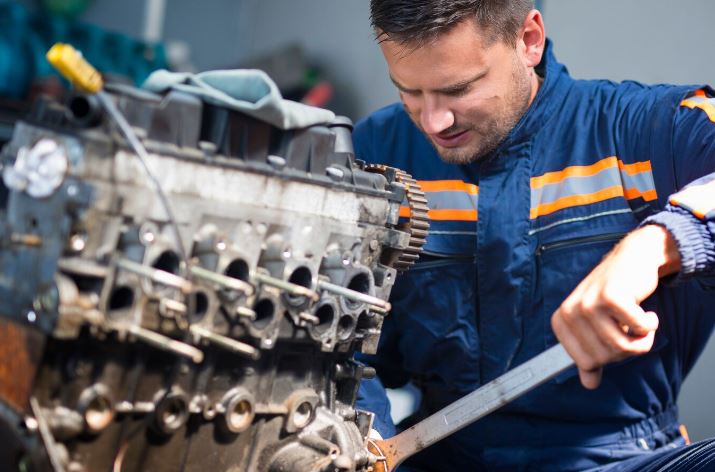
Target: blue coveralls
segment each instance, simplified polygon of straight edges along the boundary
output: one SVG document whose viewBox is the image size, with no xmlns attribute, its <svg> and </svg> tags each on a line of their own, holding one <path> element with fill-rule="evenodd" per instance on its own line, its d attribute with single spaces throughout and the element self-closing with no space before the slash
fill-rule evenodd
<svg viewBox="0 0 715 472">
<path fill-rule="evenodd" d="M 689 182 L 715 170 L 715 115 L 706 113 L 711 90 L 694 87 L 574 80 L 554 57 L 550 42 L 537 72 L 545 79 L 531 107 L 488 161 L 462 166 L 445 164 L 398 103 L 381 109 L 356 125 L 353 137 L 358 159 L 386 164 L 406 170 L 424 185 L 430 208 L 431 227 L 424 255 L 416 266 L 399 278 L 392 292 L 393 312 L 386 318 L 377 355 L 362 358 L 377 369 L 378 379 L 363 382 L 358 406 L 376 413 L 376 428 L 385 438 L 395 433 L 383 387 L 399 387 L 411 380 L 424 393 L 420 409 L 411 422 L 432 413 L 557 343 L 549 319 L 565 298 L 625 233 L 635 228 L 646 217 L 664 208 L 668 197 Z M 685 443 L 680 433 L 676 402 L 680 386 L 708 340 L 715 322 L 714 297 L 700 282 L 691 281 L 672 288 L 663 284 L 642 306 L 659 314 L 660 326 L 650 353 L 606 367 L 601 386 L 593 392 L 581 387 L 575 368 L 417 455 L 400 470 L 473 471 L 528 470 L 553 471 L 587 470 Z"/>
</svg>

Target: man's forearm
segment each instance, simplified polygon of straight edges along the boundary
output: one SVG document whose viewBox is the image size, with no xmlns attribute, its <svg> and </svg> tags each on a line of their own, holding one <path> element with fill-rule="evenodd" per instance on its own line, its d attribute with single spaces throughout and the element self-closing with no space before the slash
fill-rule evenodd
<svg viewBox="0 0 715 472">
<path fill-rule="evenodd" d="M 669 240 L 674 243 L 678 253 L 679 264 L 676 271 L 671 264 L 666 267 L 664 272 L 658 275 L 663 276 L 678 272 L 677 280 L 693 276 L 711 274 L 715 273 L 715 175 L 711 174 L 697 181 L 683 191 L 670 197 L 670 202 L 663 211 L 649 217 L 642 223 L 643 228 L 654 225 L 664 228 L 670 236 Z"/>
</svg>

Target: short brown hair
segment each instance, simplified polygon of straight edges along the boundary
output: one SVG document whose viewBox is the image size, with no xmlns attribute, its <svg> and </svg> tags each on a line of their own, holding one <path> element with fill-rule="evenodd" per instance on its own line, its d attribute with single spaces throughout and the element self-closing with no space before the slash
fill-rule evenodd
<svg viewBox="0 0 715 472">
<path fill-rule="evenodd" d="M 517 35 L 529 11 L 534 8 L 534 0 L 371 0 L 371 19 L 378 41 L 394 41 L 404 44 L 419 45 L 429 41 L 441 34 L 447 32 L 457 24 L 470 17 L 475 19 L 477 23 L 483 30 L 488 44 L 500 39 L 510 44 L 516 44 Z"/>
</svg>

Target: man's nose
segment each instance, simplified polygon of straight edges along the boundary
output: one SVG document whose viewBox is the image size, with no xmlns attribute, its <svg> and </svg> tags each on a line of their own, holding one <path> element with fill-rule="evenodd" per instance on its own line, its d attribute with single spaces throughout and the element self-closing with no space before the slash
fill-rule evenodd
<svg viewBox="0 0 715 472">
<path fill-rule="evenodd" d="M 432 135 L 441 133 L 454 125 L 455 121 L 453 112 L 448 108 L 440 105 L 439 101 L 435 100 L 425 100 L 420 116 L 421 125 L 424 132 Z"/>
</svg>

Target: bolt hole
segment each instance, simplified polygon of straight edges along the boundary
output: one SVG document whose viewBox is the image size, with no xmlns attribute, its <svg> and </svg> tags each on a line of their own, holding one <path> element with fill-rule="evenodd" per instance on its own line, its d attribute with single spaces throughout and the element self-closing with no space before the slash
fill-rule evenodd
<svg viewBox="0 0 715 472">
<path fill-rule="evenodd" d="M 368 311 L 364 311 L 359 315 L 356 327 L 357 330 L 364 330 L 369 329 L 375 326 L 376 317 L 374 315 L 370 315 Z"/>
<path fill-rule="evenodd" d="M 307 288 L 312 288 L 312 272 L 306 267 L 302 266 L 295 269 L 290 276 L 288 280 L 291 283 Z M 284 299 L 290 306 L 297 307 L 304 305 L 306 302 L 306 297 L 290 295 L 286 295 Z"/>
<path fill-rule="evenodd" d="M 165 405 L 160 414 L 160 420 L 167 430 L 176 430 L 183 424 L 187 409 L 186 402 L 180 397 L 174 397 L 165 399 Z"/>
<path fill-rule="evenodd" d="M 86 408 L 84 415 L 85 422 L 89 429 L 94 432 L 98 432 L 103 430 L 111 423 L 114 415 L 110 401 L 105 396 L 98 395 L 90 401 Z"/>
<path fill-rule="evenodd" d="M 120 286 L 113 290 L 110 296 L 108 307 L 110 311 L 116 311 L 131 308 L 134 302 L 134 291 L 130 287 L 126 286 Z"/>
<path fill-rule="evenodd" d="M 365 273 L 361 272 L 352 277 L 347 287 L 352 290 L 365 294 L 369 294 L 370 290 L 370 280 L 369 276 Z"/>
<path fill-rule="evenodd" d="M 201 321 L 207 313 L 209 305 L 209 300 L 207 295 L 203 292 L 196 292 L 193 296 L 193 309 L 194 307 L 193 313 L 191 316 L 191 321 L 194 323 Z"/>
<path fill-rule="evenodd" d="M 309 424 L 312 414 L 313 408 L 311 402 L 302 402 L 296 409 L 293 416 L 293 421 L 294 425 L 298 428 L 303 428 Z"/>
<path fill-rule="evenodd" d="M 310 270 L 306 267 L 302 266 L 294 270 L 289 279 L 289 282 L 301 286 L 308 288 L 311 288 L 312 284 L 312 274 Z"/>
<path fill-rule="evenodd" d="M 243 431 L 251 424 L 253 417 L 253 407 L 250 401 L 244 399 L 237 402 L 229 413 L 228 420 L 233 431 Z"/>
<path fill-rule="evenodd" d="M 315 315 L 319 320 L 318 324 L 314 326 L 315 333 L 322 334 L 329 330 L 332 325 L 333 321 L 335 317 L 335 309 L 331 304 L 327 304 L 327 303 L 322 305 L 316 310 Z"/>
<path fill-rule="evenodd" d="M 370 293 L 371 286 L 371 282 L 370 278 L 367 273 L 361 272 L 354 275 L 350 280 L 347 286 L 348 289 L 361 293 L 366 294 Z M 351 300 L 344 299 L 349 308 L 354 309 L 362 304 Z"/>
<path fill-rule="evenodd" d="M 253 309 L 256 314 L 256 318 L 253 322 L 254 327 L 258 329 L 263 329 L 269 325 L 273 318 L 275 313 L 275 305 L 272 300 L 268 299 L 261 299 L 254 305 Z"/>
<path fill-rule="evenodd" d="M 354 327 L 355 323 L 354 319 L 348 315 L 344 315 L 339 319 L 338 326 L 338 337 L 342 340 L 347 339 L 351 334 Z"/>
<path fill-rule="evenodd" d="M 178 274 L 180 265 L 180 259 L 178 255 L 172 251 L 168 250 L 161 253 L 159 257 L 156 259 L 152 265 L 156 269 L 175 274 Z"/>
<path fill-rule="evenodd" d="M 238 279 L 244 281 L 248 281 L 250 272 L 248 264 L 244 260 L 236 259 L 230 263 L 227 267 L 224 272 L 226 276 Z"/>
</svg>

